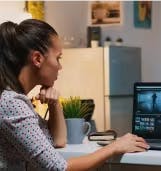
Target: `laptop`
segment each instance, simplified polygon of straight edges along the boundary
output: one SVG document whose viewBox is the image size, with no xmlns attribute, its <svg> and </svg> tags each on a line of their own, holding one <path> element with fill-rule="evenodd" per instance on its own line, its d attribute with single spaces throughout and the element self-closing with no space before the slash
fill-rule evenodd
<svg viewBox="0 0 161 171">
<path fill-rule="evenodd" d="M 132 133 L 142 137 L 147 141 L 150 146 L 151 151 L 152 150 L 161 150 L 161 83 L 157 82 L 149 83 L 145 82 L 141 82 L 139 83 L 135 83 L 134 86 L 134 91 L 133 110 L 133 114 L 132 129 Z"/>
</svg>

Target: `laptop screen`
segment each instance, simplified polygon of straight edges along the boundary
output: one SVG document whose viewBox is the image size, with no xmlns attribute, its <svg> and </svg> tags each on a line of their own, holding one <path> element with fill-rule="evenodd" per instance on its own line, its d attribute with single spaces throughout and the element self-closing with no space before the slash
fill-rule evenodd
<svg viewBox="0 0 161 171">
<path fill-rule="evenodd" d="M 134 94 L 133 113 L 133 123 L 132 127 L 133 133 L 148 139 L 161 139 L 161 83 L 135 83 L 134 88 Z"/>
</svg>

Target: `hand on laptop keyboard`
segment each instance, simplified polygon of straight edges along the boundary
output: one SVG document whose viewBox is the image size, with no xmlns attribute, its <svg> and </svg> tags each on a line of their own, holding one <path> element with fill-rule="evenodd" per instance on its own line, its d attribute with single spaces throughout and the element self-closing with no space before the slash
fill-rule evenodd
<svg viewBox="0 0 161 171">
<path fill-rule="evenodd" d="M 136 136 L 138 135 L 134 135 L 132 134 L 128 133 L 123 136 L 117 139 L 117 140 L 110 144 L 111 147 L 111 145 L 115 147 L 115 150 L 116 154 L 128 153 L 135 152 L 140 152 L 145 151 L 150 148 L 149 147 L 149 146 L 143 138 Z"/>
</svg>

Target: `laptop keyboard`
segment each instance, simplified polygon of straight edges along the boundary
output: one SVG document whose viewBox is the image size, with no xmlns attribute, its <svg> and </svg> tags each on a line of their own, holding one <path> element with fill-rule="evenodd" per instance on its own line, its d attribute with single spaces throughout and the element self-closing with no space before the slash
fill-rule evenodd
<svg viewBox="0 0 161 171">
<path fill-rule="evenodd" d="M 161 139 L 147 139 L 145 140 L 149 143 L 161 143 Z"/>
<path fill-rule="evenodd" d="M 148 150 L 161 150 L 161 142 L 159 143 L 147 143 L 150 145 L 150 149 Z"/>
</svg>

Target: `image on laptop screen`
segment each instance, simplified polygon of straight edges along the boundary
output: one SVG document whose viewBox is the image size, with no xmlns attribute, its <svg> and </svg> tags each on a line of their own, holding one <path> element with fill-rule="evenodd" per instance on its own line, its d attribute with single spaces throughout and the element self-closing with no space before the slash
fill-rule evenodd
<svg viewBox="0 0 161 171">
<path fill-rule="evenodd" d="M 136 83 L 134 86 L 134 93 L 133 118 L 133 133 L 148 139 L 161 139 L 161 83 Z"/>
</svg>

